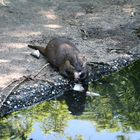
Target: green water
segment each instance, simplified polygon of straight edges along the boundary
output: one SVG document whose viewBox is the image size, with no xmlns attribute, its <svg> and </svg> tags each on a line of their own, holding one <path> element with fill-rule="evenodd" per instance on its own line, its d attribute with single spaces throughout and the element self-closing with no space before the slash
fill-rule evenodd
<svg viewBox="0 0 140 140">
<path fill-rule="evenodd" d="M 124 69 L 117 73 L 113 74 L 98 81 L 90 84 L 88 89 L 93 92 L 98 93 L 102 96 L 98 97 L 86 97 L 78 93 L 76 94 L 71 92 L 65 95 L 65 98 L 48 102 L 43 103 L 35 106 L 29 109 L 14 113 L 0 120 L 0 140 L 50 140 L 140 140 L 140 61 L 138 61 L 130 66 Z M 71 115 L 73 114 L 80 114 L 78 115 Z"/>
</svg>

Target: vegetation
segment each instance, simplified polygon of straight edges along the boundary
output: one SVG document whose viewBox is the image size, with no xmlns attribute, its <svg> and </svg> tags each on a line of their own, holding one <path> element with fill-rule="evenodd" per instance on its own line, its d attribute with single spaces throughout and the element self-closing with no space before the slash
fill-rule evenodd
<svg viewBox="0 0 140 140">
<path fill-rule="evenodd" d="M 33 125 L 37 122 L 41 123 L 41 126 L 42 130 L 46 135 L 51 133 L 52 132 L 56 132 L 60 133 L 63 132 L 68 120 L 72 118 L 72 117 L 69 112 L 65 103 L 64 102 L 52 101 L 50 102 L 46 102 L 44 103 L 27 110 L 23 110 L 12 114 L 13 115 L 7 116 L 7 117 L 0 120 L 0 131 L 1 131 L 0 135 L 0 139 L 6 140 L 11 138 L 12 139 L 25 139 L 30 135 L 33 130 Z"/>
</svg>

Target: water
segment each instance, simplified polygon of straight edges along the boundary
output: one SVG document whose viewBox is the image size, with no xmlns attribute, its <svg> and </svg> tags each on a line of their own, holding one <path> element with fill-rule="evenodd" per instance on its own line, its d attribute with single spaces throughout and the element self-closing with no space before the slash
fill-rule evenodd
<svg viewBox="0 0 140 140">
<path fill-rule="evenodd" d="M 31 108 L 14 113 L 0 120 L 0 140 L 50 140 L 140 140 L 140 61 L 137 61 L 132 65 L 124 69 L 119 72 L 106 77 L 96 82 L 91 83 L 88 88 L 89 91 L 100 94 L 100 97 L 87 97 L 82 93 L 73 92 L 71 91 L 64 96 L 57 100 L 42 103 Z"/>
</svg>

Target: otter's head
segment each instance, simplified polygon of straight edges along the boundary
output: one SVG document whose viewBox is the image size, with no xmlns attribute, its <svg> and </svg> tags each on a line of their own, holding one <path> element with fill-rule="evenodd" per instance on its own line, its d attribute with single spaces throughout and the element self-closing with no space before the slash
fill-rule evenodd
<svg viewBox="0 0 140 140">
<path fill-rule="evenodd" d="M 86 61 L 85 57 L 79 57 L 75 60 L 78 60 L 74 62 L 74 72 L 73 73 L 75 82 L 76 81 L 82 81 L 86 79 L 88 74 Z"/>
<path fill-rule="evenodd" d="M 74 71 L 73 75 L 74 73 L 74 79 L 76 82 L 83 81 L 87 78 L 88 74 L 87 69 L 86 67 L 83 67 L 81 71 Z"/>
<path fill-rule="evenodd" d="M 63 65 L 61 70 L 60 70 L 62 75 L 65 77 L 66 77 L 71 80 L 73 80 L 77 82 L 82 81 L 86 79 L 88 74 L 86 65 L 86 61 L 83 61 L 83 59 L 81 59 L 78 57 L 77 57 L 72 61 L 68 61 L 70 60 L 65 61 L 64 65 Z"/>
</svg>

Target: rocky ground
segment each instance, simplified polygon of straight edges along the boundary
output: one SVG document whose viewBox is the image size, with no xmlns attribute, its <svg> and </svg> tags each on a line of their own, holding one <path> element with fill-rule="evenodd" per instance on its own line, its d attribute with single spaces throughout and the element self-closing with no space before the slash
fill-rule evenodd
<svg viewBox="0 0 140 140">
<path fill-rule="evenodd" d="M 24 76 L 31 75 L 37 73 L 40 68 L 46 63 L 46 59 L 42 56 L 38 59 L 34 58 L 30 54 L 33 50 L 27 47 L 28 44 L 33 44 L 37 45 L 46 46 L 47 42 L 53 37 L 59 37 L 57 36 L 65 37 L 71 40 L 80 50 L 82 54 L 86 56 L 87 61 L 102 62 L 108 62 L 122 57 L 125 58 L 129 57 L 131 54 L 140 54 L 140 40 L 136 33 L 136 29 L 140 27 L 140 0 L 85 0 L 76 0 L 78 1 L 70 0 L 12 0 L 0 0 L 0 91 L 5 87 L 11 82 Z M 53 80 L 59 77 L 58 73 L 53 70 L 50 66 L 46 66 L 39 76 L 40 79 L 48 79 Z"/>
</svg>

